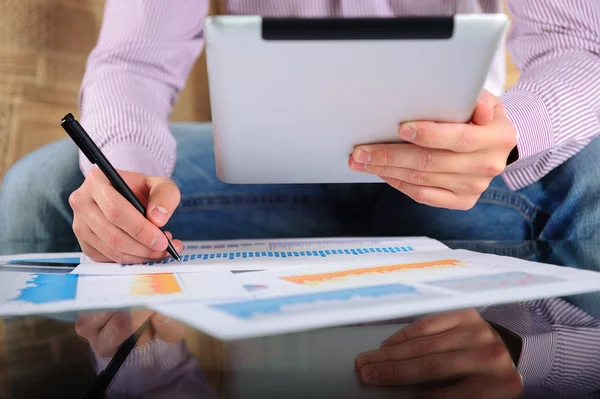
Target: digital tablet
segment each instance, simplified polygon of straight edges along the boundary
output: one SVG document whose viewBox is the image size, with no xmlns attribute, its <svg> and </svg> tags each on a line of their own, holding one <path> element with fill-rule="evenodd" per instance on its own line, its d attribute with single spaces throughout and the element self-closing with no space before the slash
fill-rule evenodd
<svg viewBox="0 0 600 399">
<path fill-rule="evenodd" d="M 415 120 L 454 122 L 468 122 L 483 88 L 494 58 L 501 45 L 508 25 L 508 18 L 503 14 L 470 14 L 445 17 L 318 19 L 274 19 L 257 16 L 208 16 L 205 25 L 205 40 L 212 115 L 217 176 L 222 181 L 233 184 L 342 183 L 380 182 L 380 178 L 350 170 L 347 161 L 355 146 L 360 144 L 398 142 L 398 123 Z"/>
</svg>

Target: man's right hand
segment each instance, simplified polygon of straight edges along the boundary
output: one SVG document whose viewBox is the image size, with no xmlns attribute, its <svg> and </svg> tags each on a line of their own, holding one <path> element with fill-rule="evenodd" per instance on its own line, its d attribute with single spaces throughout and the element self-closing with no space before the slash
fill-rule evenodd
<svg viewBox="0 0 600 399">
<path fill-rule="evenodd" d="M 168 256 L 166 250 L 168 243 L 167 238 L 159 228 L 166 224 L 180 202 L 180 192 L 175 183 L 168 179 L 159 177 L 152 177 L 133 172 L 119 171 L 119 173 L 134 193 L 147 209 L 147 218 L 115 190 L 101 171 L 94 167 L 88 174 L 82 186 L 71 194 L 69 202 L 74 212 L 73 230 L 85 255 L 97 262 L 113 262 L 126 264 L 143 263 L 152 260 L 162 259 Z M 180 240 L 173 240 L 172 244 L 179 253 L 184 248 Z M 171 234 L 167 232 L 167 236 L 171 239 Z"/>
</svg>

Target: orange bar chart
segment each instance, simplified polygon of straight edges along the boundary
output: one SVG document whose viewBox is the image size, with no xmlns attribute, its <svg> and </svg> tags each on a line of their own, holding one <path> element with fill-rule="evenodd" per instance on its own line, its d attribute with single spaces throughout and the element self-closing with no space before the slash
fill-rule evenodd
<svg viewBox="0 0 600 399">
<path fill-rule="evenodd" d="M 349 277 L 353 277 L 379 274 L 383 274 L 408 271 L 410 270 L 421 269 L 446 268 L 463 266 L 464 262 L 452 259 L 446 259 L 433 261 L 417 263 L 400 264 L 352 269 L 335 272 L 281 277 L 281 279 L 292 283 L 306 285 L 317 285 L 323 283 L 343 280 Z"/>
<path fill-rule="evenodd" d="M 134 276 L 134 280 L 131 287 L 131 294 L 138 296 L 149 296 L 181 293 L 182 289 L 173 274 L 152 274 L 150 275 L 138 275 Z"/>
</svg>

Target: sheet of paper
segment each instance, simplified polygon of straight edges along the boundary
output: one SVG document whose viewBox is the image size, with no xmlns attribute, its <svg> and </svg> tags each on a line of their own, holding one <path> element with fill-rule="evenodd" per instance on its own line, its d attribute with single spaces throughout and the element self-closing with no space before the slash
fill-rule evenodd
<svg viewBox="0 0 600 399">
<path fill-rule="evenodd" d="M 315 268 L 307 267 L 257 273 L 235 276 L 245 285 L 264 286 L 251 291 L 253 299 L 214 302 L 207 304 L 156 305 L 154 309 L 219 338 L 228 340 L 278 334 L 341 325 L 378 321 L 463 308 L 476 307 L 600 291 L 600 273 L 564 267 L 540 264 L 521 260 L 460 250 L 452 251 L 448 250 L 429 254 L 412 254 L 404 257 L 367 259 L 360 263 Z M 269 284 L 278 284 L 272 291 Z M 286 283 L 291 289 L 286 293 Z"/>
<path fill-rule="evenodd" d="M 0 272 L 0 315 L 48 314 L 69 311 L 106 309 L 145 306 L 149 304 L 168 301 L 194 301 L 198 303 L 205 301 L 240 299 L 248 297 L 248 293 L 229 271 L 218 271 L 190 274 L 164 274 L 109 276 L 81 276 L 73 274 L 49 274 L 18 272 L 10 272 Z"/>
<path fill-rule="evenodd" d="M 42 254 L 25 254 L 5 256 L 0 256 L 0 271 L 9 271 L 13 270 L 18 271 L 40 272 L 47 273 L 51 272 L 62 273 L 67 273 L 71 271 L 80 264 L 83 254 L 81 253 L 44 253 Z"/>
<path fill-rule="evenodd" d="M 301 266 L 308 262 L 320 264 L 358 257 L 362 258 L 375 257 L 387 254 L 403 255 L 421 252 L 432 252 L 449 249 L 445 245 L 435 240 L 424 237 L 386 238 L 347 238 L 244 240 L 186 242 L 185 247 L 181 254 L 183 262 L 181 265 L 171 258 L 158 262 L 152 262 L 139 265 L 125 265 L 102 263 L 85 262 L 75 269 L 75 274 L 104 274 L 117 275 L 121 274 L 178 273 L 197 272 L 224 268 L 228 270 L 260 270 L 291 266 Z"/>
</svg>

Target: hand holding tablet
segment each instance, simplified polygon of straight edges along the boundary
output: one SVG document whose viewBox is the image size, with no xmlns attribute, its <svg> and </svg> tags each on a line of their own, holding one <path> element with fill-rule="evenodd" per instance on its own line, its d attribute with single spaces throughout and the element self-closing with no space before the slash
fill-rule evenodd
<svg viewBox="0 0 600 399">
<path fill-rule="evenodd" d="M 397 132 L 402 122 L 423 121 L 462 124 L 471 121 L 493 60 L 499 50 L 508 22 L 506 15 L 483 15 L 458 15 L 453 17 L 376 19 L 272 20 L 259 17 L 231 16 L 210 17 L 206 23 L 206 49 L 214 133 L 217 174 L 222 181 L 239 184 L 278 183 L 345 183 L 382 182 L 378 175 L 349 169 L 349 157 L 358 146 L 404 142 Z M 493 120 L 489 108 L 474 114 L 479 118 Z"/>
</svg>

